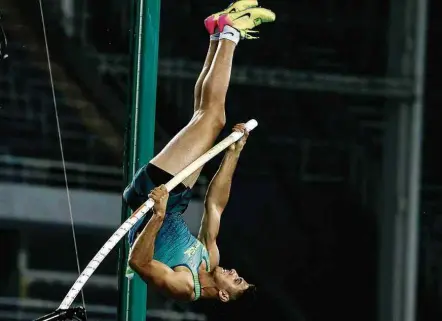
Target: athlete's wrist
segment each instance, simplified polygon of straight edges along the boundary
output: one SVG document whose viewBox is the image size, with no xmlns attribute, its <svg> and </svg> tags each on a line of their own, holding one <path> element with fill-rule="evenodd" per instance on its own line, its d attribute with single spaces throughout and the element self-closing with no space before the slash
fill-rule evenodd
<svg viewBox="0 0 442 321">
<path fill-rule="evenodd" d="M 165 211 L 163 210 L 157 210 L 153 212 L 153 217 L 158 220 L 164 220 L 165 215 Z"/>
<path fill-rule="evenodd" d="M 240 150 L 236 148 L 233 150 L 229 150 L 227 151 L 227 155 L 237 157 L 239 157 L 242 150 L 242 149 Z"/>
</svg>

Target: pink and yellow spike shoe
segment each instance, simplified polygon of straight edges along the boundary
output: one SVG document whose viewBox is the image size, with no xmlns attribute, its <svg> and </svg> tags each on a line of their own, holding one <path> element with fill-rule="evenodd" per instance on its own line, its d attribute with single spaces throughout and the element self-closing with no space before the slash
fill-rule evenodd
<svg viewBox="0 0 442 321">
<path fill-rule="evenodd" d="M 249 8 L 257 7 L 258 5 L 258 1 L 256 0 L 239 0 L 232 3 L 224 10 L 220 12 L 213 14 L 204 20 L 204 23 L 206 28 L 210 35 L 214 34 L 216 29 L 218 20 L 221 15 L 238 12 L 242 11 Z"/>
<path fill-rule="evenodd" d="M 252 29 L 264 23 L 274 22 L 276 19 L 275 13 L 270 10 L 263 8 L 250 8 L 239 12 L 229 13 L 220 16 L 218 20 L 218 27 L 220 32 L 222 32 L 225 26 L 228 25 L 236 29 L 240 32 L 241 39 L 255 39 L 258 38 L 253 36 L 250 34 L 258 32 Z"/>
</svg>

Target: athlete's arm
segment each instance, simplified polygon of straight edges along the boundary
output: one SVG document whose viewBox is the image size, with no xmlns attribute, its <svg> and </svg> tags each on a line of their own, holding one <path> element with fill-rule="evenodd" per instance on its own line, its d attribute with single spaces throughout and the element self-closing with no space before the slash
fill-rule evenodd
<svg viewBox="0 0 442 321">
<path fill-rule="evenodd" d="M 241 152 L 245 144 L 248 137 L 248 133 L 243 124 L 239 124 L 234 127 L 234 131 L 239 131 L 244 132 L 244 136 L 237 142 L 231 145 L 225 154 L 219 169 L 213 178 L 210 184 L 206 195 L 204 211 L 202 222 L 199 234 L 200 241 L 205 245 L 209 252 L 210 256 L 211 266 L 217 266 L 219 263 L 219 253 L 216 241 L 219 232 L 221 216 L 228 202 L 230 194 L 232 180 L 239 158 Z"/>
<path fill-rule="evenodd" d="M 188 273 L 176 272 L 171 269 L 166 265 L 153 259 L 154 255 L 154 245 L 157 234 L 161 227 L 164 220 L 166 207 L 168 198 L 168 191 L 163 185 L 154 189 L 149 195 L 155 202 L 153 209 L 153 215 L 137 238 L 131 250 L 129 257 L 129 265 L 143 280 L 152 284 L 166 294 L 176 299 L 189 300 L 193 294 L 193 288 L 192 281 Z"/>
</svg>

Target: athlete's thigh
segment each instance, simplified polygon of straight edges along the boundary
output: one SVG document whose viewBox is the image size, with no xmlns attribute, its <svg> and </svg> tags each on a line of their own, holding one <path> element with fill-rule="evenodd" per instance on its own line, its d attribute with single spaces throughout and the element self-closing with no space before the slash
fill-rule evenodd
<svg viewBox="0 0 442 321">
<path fill-rule="evenodd" d="M 215 118 L 207 113 L 197 113 L 192 119 L 187 126 L 182 129 L 163 149 L 162 151 L 151 160 L 151 163 L 173 175 L 175 175 L 212 147 L 223 126 L 214 123 Z"/>
<path fill-rule="evenodd" d="M 204 167 L 202 167 L 197 170 L 191 175 L 185 179 L 184 179 L 182 183 L 186 186 L 192 188 L 195 184 L 199 177 L 203 168 Z"/>
</svg>

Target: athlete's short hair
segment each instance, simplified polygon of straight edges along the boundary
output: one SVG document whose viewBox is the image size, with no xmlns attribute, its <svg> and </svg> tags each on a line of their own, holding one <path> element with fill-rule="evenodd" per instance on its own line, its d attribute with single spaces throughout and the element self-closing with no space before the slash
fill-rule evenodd
<svg viewBox="0 0 442 321">
<path fill-rule="evenodd" d="M 256 285 L 252 284 L 250 284 L 248 288 L 242 292 L 242 294 L 238 297 L 238 301 L 251 301 L 256 299 L 257 293 L 257 289 Z"/>
</svg>

